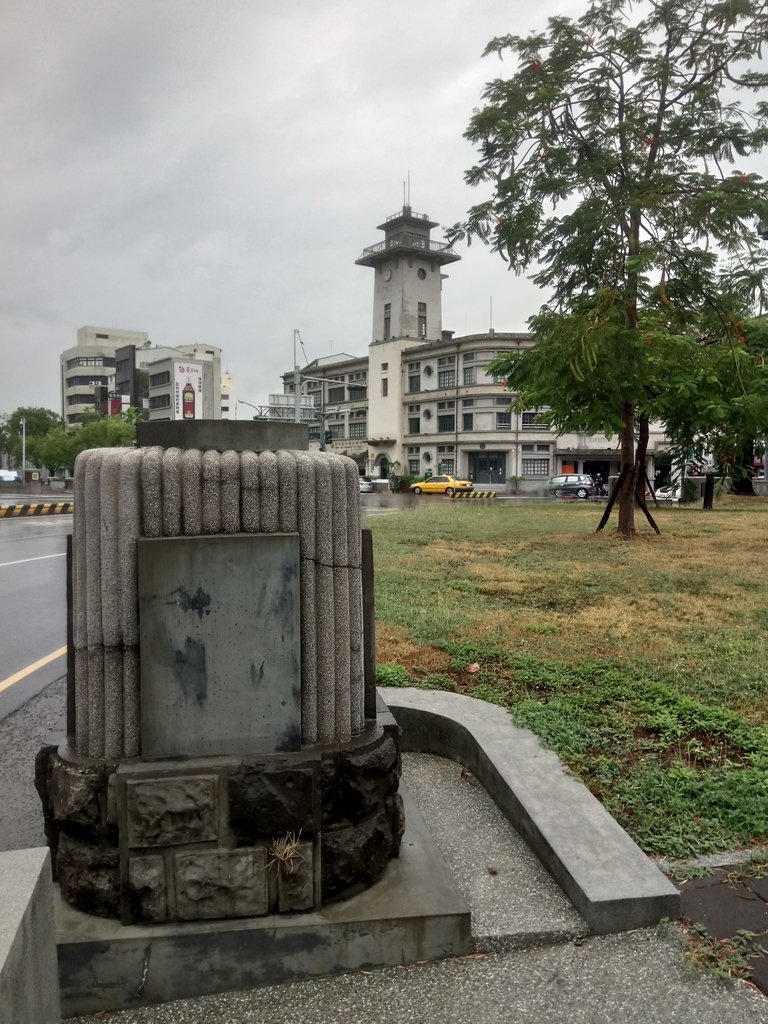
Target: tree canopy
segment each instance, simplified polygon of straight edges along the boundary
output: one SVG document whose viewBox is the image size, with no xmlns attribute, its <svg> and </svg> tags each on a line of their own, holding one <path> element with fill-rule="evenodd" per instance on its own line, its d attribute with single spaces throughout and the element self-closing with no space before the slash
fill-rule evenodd
<svg viewBox="0 0 768 1024">
<path fill-rule="evenodd" d="M 61 425 L 62 421 L 58 414 L 42 407 L 19 407 L 11 413 L 1 415 L 0 420 L 0 449 L 5 452 L 11 464 L 21 470 L 23 441 L 22 429 L 26 439 L 28 460 L 31 456 L 31 451 L 35 441 L 53 428 Z"/>
<path fill-rule="evenodd" d="M 545 30 L 525 37 L 506 35 L 490 41 L 485 52 L 516 61 L 510 77 L 491 80 L 465 134 L 479 148 L 480 160 L 465 176 L 471 185 L 490 187 L 490 196 L 470 209 L 466 221 L 453 227 L 451 237 L 479 238 L 491 246 L 518 273 L 529 271 L 548 297 L 532 324 L 538 344 L 520 355 L 501 356 L 492 364 L 527 405 L 545 406 L 554 425 L 619 432 L 623 478 L 618 527 L 626 537 L 634 533 L 634 496 L 642 480 L 649 417 L 661 416 L 681 438 L 690 427 L 674 421 L 673 407 L 692 409 L 683 392 L 695 381 L 708 386 L 707 420 L 715 435 L 728 421 L 714 425 L 719 383 L 728 366 L 730 394 L 763 367 L 757 351 L 748 352 L 746 323 L 764 311 L 766 256 L 757 226 L 768 223 L 768 185 L 743 162 L 768 143 L 768 104 L 758 100 L 749 107 L 740 98 L 768 87 L 768 74 L 756 68 L 768 30 L 767 4 L 751 0 L 711 3 L 700 0 L 595 0 L 580 18 L 552 17 Z M 744 400 L 752 417 L 765 406 Z"/>
</svg>

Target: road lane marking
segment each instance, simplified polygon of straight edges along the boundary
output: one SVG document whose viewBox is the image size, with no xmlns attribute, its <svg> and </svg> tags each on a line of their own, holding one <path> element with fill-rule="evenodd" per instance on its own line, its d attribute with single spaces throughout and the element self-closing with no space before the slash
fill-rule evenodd
<svg viewBox="0 0 768 1024">
<path fill-rule="evenodd" d="M 57 557 L 64 557 L 67 553 L 64 552 L 43 556 L 37 556 L 21 560 L 0 563 L 0 568 L 14 565 L 23 564 L 29 562 L 34 562 L 34 561 Z"/>
<path fill-rule="evenodd" d="M 56 659 L 64 656 L 67 652 L 67 645 L 64 646 L 2 681 L 0 681 L 0 693 Z"/>
</svg>

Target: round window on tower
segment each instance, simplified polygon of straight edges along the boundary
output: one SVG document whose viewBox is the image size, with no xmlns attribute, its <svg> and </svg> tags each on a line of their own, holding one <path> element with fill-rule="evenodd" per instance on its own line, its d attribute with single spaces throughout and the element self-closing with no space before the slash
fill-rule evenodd
<svg viewBox="0 0 768 1024">
<path fill-rule="evenodd" d="M 427 274 L 426 270 L 423 268 L 419 268 L 417 271 L 417 275 L 420 280 L 424 280 L 426 278 Z"/>
</svg>

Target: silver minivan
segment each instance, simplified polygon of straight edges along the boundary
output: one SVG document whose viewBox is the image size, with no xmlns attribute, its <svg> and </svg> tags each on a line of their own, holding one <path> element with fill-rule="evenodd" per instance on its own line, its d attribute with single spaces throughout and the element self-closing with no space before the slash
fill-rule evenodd
<svg viewBox="0 0 768 1024">
<path fill-rule="evenodd" d="M 581 474 L 564 474 L 558 476 L 554 476 L 549 479 L 546 486 L 547 492 L 557 497 L 572 496 L 583 499 L 593 496 L 595 492 L 595 485 L 592 476 Z"/>
</svg>

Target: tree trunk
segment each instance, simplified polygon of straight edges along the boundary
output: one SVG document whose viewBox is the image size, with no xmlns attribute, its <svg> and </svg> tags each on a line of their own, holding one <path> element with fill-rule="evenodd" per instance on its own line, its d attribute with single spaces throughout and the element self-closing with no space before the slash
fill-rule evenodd
<svg viewBox="0 0 768 1024">
<path fill-rule="evenodd" d="M 620 411 L 622 423 L 621 438 L 621 470 L 626 470 L 619 498 L 619 518 L 618 529 L 622 536 L 627 539 L 635 534 L 634 512 L 635 506 L 635 490 L 637 483 L 633 470 L 635 465 L 635 407 L 632 401 L 626 399 L 622 401 Z"/>
</svg>

